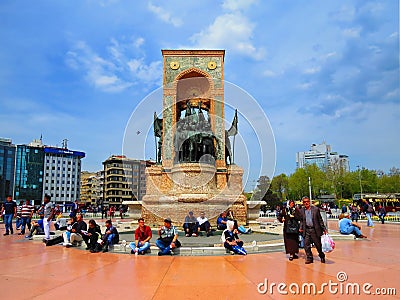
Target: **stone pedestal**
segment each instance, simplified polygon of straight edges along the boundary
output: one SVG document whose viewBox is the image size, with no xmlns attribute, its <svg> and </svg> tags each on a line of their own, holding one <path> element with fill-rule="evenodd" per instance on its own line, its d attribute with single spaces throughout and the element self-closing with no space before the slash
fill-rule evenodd
<svg viewBox="0 0 400 300">
<path fill-rule="evenodd" d="M 123 201 L 122 205 L 127 205 L 129 210 L 128 209 L 129 216 L 136 220 L 140 218 L 142 215 L 142 201 Z"/>
<path fill-rule="evenodd" d="M 193 211 L 195 216 L 199 216 L 200 212 L 204 211 L 208 219 L 212 222 L 217 218 L 220 213 L 228 209 L 232 210 L 235 217 L 241 224 L 247 223 L 247 210 L 246 199 L 242 192 L 242 178 L 243 170 L 237 166 L 229 166 L 225 175 L 227 184 L 220 190 L 217 186 L 217 176 L 221 175 L 216 170 L 214 166 L 207 164 L 195 163 L 177 164 L 168 172 L 158 166 L 153 166 L 146 169 L 147 190 L 142 202 L 142 215 L 148 224 L 162 224 L 163 218 L 170 217 L 178 226 L 182 225 L 185 217 L 189 211 Z"/>
<path fill-rule="evenodd" d="M 247 201 L 247 218 L 248 222 L 254 221 L 258 219 L 260 215 L 260 206 L 266 203 L 263 201 Z"/>
</svg>

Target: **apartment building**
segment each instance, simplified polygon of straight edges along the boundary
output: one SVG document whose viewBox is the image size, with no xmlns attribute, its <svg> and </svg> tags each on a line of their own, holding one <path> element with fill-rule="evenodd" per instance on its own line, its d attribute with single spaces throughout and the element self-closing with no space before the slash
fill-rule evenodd
<svg viewBox="0 0 400 300">
<path fill-rule="evenodd" d="M 134 160 L 122 155 L 112 155 L 102 163 L 104 167 L 104 204 L 115 205 L 120 205 L 124 201 L 141 201 L 146 192 L 146 185 L 145 168 L 155 163 L 154 162 L 143 160 Z"/>
</svg>

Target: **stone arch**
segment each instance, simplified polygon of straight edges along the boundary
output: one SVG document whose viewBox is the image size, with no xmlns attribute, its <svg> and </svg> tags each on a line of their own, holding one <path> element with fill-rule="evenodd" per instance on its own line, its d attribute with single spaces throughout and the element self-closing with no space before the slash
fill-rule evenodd
<svg viewBox="0 0 400 300">
<path fill-rule="evenodd" d="M 207 136 L 213 136 L 211 116 L 214 112 L 214 84 L 213 79 L 210 74 L 197 68 L 192 67 L 183 71 L 177 75 L 174 81 L 173 90 L 175 99 L 174 103 L 175 127 L 174 139 L 175 153 L 175 163 L 184 161 L 189 162 L 199 162 L 199 154 L 208 154 L 214 157 L 216 150 L 215 138 L 208 138 Z"/>
<path fill-rule="evenodd" d="M 201 102 L 201 107 L 207 111 L 213 111 L 213 107 L 214 105 L 211 100 L 213 99 L 214 91 L 214 83 L 212 78 L 209 73 L 195 67 L 191 67 L 183 71 L 176 76 L 173 87 L 175 94 L 176 112 L 181 111 L 186 108 L 187 101 L 189 101 L 192 106 L 196 106 L 198 102 Z"/>
</svg>

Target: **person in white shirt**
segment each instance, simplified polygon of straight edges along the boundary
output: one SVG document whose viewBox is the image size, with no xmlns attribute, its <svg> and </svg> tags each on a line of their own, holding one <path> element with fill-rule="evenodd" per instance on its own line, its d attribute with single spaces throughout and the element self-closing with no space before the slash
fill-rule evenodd
<svg viewBox="0 0 400 300">
<path fill-rule="evenodd" d="M 209 222 L 207 217 L 205 217 L 205 213 L 203 212 L 201 212 L 199 217 L 197 218 L 198 226 L 198 232 L 203 231 L 205 231 L 208 237 L 211 235 L 213 235 L 210 223 Z"/>
</svg>

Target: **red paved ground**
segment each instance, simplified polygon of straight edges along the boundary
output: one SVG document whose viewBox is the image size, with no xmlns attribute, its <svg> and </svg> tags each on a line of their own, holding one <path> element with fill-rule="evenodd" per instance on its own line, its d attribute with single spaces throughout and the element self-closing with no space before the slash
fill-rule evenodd
<svg viewBox="0 0 400 300">
<path fill-rule="evenodd" d="M 68 297 L 84 299 L 208 299 L 290 299 L 294 298 L 287 287 L 288 296 L 280 294 L 275 286 L 273 290 L 260 295 L 256 287 L 267 280 L 269 289 L 272 283 L 284 283 L 288 286 L 292 283 L 300 284 L 313 282 L 319 289 L 322 284 L 331 282 L 339 285 L 338 272 L 345 272 L 348 279 L 342 283 L 354 283 L 362 287 L 366 282 L 371 284 L 370 292 L 375 294 L 376 288 L 396 288 L 397 296 L 385 296 L 367 295 L 360 291 L 360 297 L 340 291 L 340 284 L 336 294 L 329 293 L 329 287 L 325 288 L 324 293 L 316 296 L 302 295 L 295 298 L 308 299 L 315 296 L 321 299 L 400 299 L 400 239 L 400 225 L 390 224 L 381 225 L 375 221 L 375 229 L 363 228 L 363 233 L 368 236 L 368 240 L 359 241 L 347 240 L 336 241 L 336 250 L 327 255 L 327 263 L 322 265 L 316 255 L 313 264 L 305 265 L 303 250 L 299 260 L 289 261 L 284 253 L 272 253 L 241 256 L 197 257 L 161 257 L 139 256 L 105 253 L 93 254 L 75 249 L 68 249 L 60 246 L 46 247 L 41 243 L 23 240 L 22 236 L 0 236 L 0 289 L 1 299 L 63 299 Z M 0 224 L 0 231 L 4 232 L 4 225 Z M 336 221 L 329 226 L 334 229 Z"/>
</svg>

